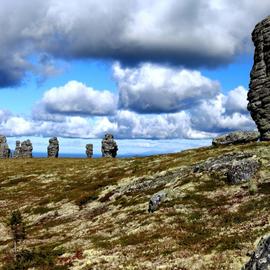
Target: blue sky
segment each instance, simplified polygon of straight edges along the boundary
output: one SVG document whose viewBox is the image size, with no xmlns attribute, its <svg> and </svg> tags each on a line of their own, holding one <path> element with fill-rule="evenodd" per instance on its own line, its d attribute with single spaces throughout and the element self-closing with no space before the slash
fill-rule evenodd
<svg viewBox="0 0 270 270">
<path fill-rule="evenodd" d="M 70 139 L 71 149 L 66 145 L 62 151 L 77 151 L 73 146 L 84 144 L 85 140 L 100 140 L 106 132 L 111 132 L 119 140 L 131 141 L 138 153 L 155 151 L 160 148 L 160 152 L 173 151 L 171 147 L 175 140 L 181 140 L 185 148 L 192 147 L 196 139 L 203 145 L 216 135 L 238 129 L 251 130 L 256 128 L 246 108 L 249 75 L 253 62 L 253 45 L 251 39 L 251 33 L 255 25 L 270 13 L 270 1 L 263 0 L 256 4 L 246 0 L 235 1 L 215 0 L 202 1 L 152 0 L 146 2 L 141 0 L 128 1 L 120 0 L 82 0 L 79 6 L 77 1 L 68 1 L 59 0 L 51 1 L 33 0 L 19 2 L 15 0 L 4 1 L 0 11 L 0 29 L 6 29 L 0 37 L 0 133 L 9 137 L 12 145 L 15 138 L 31 137 L 36 143 L 36 151 L 45 147 L 48 137 L 57 136 L 63 138 L 63 142 Z M 148 140 L 151 150 L 143 147 L 139 140 Z M 123 142 L 123 154 L 134 152 Z M 134 146 L 134 139 L 139 143 Z M 166 140 L 167 148 L 163 146 Z"/>
</svg>

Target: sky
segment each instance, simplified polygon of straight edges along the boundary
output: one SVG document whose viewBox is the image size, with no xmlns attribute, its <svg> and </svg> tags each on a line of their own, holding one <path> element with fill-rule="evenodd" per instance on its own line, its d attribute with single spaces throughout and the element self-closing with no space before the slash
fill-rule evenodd
<svg viewBox="0 0 270 270">
<path fill-rule="evenodd" d="M 50 0 L 1 0 L 0 25 L 2 32 L 0 38 L 0 133 L 10 138 L 10 144 L 14 144 L 14 139 L 31 137 L 39 150 L 46 145 L 49 137 L 57 136 L 62 138 L 63 150 L 76 152 L 76 146 L 81 146 L 87 141 L 98 141 L 108 132 L 112 133 L 117 140 L 123 140 L 123 153 L 155 152 L 157 148 L 162 152 L 173 152 L 172 145 L 181 139 L 186 148 L 193 147 L 195 139 L 203 145 L 217 135 L 236 130 L 252 130 L 256 128 L 247 109 L 247 95 L 250 71 L 253 63 L 253 48 L 251 33 L 257 23 L 270 14 L 270 2 L 266 0 L 255 1 L 245 0 L 111 0 L 82 0 L 78 1 Z"/>
</svg>

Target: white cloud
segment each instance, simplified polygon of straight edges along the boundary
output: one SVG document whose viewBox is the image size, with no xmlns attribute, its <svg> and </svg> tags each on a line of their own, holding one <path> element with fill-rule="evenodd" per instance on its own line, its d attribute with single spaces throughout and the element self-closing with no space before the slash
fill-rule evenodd
<svg viewBox="0 0 270 270">
<path fill-rule="evenodd" d="M 219 84 L 201 75 L 201 73 L 197 71 L 192 71 L 151 64 L 144 64 L 137 68 L 122 68 L 118 63 L 113 66 L 114 75 L 119 89 L 119 104 L 120 108 L 134 111 L 140 113 L 166 113 L 189 109 L 199 104 L 199 102 L 205 99 L 210 99 L 216 96 L 219 92 Z"/>
<path fill-rule="evenodd" d="M 132 1 L 120 0 L 81 0 L 79 5 L 76 1 L 52 0 L 30 0 L 26 1 L 10 0 L 1 2 L 0 19 L 0 29 L 7 29 L 1 33 L 0 42 L 0 87 L 19 84 L 28 71 L 36 71 L 28 57 L 34 54 L 44 54 L 66 59 L 99 58 L 114 59 L 128 64 L 132 64 L 146 61 L 168 63 L 196 68 L 200 66 L 215 66 L 230 62 L 237 55 L 250 47 L 250 34 L 256 23 L 269 14 L 270 2 L 267 0 L 254 1 L 246 0 L 207 0 L 169 0 L 165 1 L 159 0 L 136 0 Z M 49 74 L 57 72 L 50 64 L 43 72 Z"/>
<path fill-rule="evenodd" d="M 114 94 L 106 90 L 102 91 L 98 91 L 90 87 L 88 87 L 84 84 L 76 81 L 71 81 L 61 87 L 56 87 L 51 89 L 44 93 L 44 95 L 40 103 L 37 105 L 41 107 L 41 114 L 42 112 L 42 108 L 44 108 L 46 112 L 55 114 L 74 115 L 83 115 L 100 116 L 105 115 L 114 114 L 116 109 L 117 100 Z"/>
<path fill-rule="evenodd" d="M 232 113 L 236 112 L 243 113 L 248 113 L 247 108 L 248 101 L 247 100 L 247 94 L 248 92 L 244 87 L 240 86 L 229 92 L 225 102 L 226 113 Z"/>
</svg>

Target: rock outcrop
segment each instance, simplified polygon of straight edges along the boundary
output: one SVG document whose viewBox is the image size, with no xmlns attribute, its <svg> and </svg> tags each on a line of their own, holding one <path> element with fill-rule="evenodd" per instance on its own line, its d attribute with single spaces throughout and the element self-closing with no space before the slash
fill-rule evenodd
<svg viewBox="0 0 270 270">
<path fill-rule="evenodd" d="M 227 183 L 232 184 L 236 184 L 249 181 L 255 176 L 260 167 L 260 162 L 256 156 L 252 153 L 229 153 L 215 158 L 211 158 L 204 162 L 200 164 L 195 165 L 193 169 L 194 173 L 208 172 L 210 174 L 218 175 L 222 176 Z"/>
<path fill-rule="evenodd" d="M 20 141 L 16 141 L 16 145 L 15 150 L 13 156 L 15 158 L 20 158 L 21 156 L 21 142 Z"/>
<path fill-rule="evenodd" d="M 243 270 L 266 270 L 270 269 L 270 258 L 269 254 L 270 248 L 270 236 L 261 239 L 257 247 L 256 251 L 253 252 L 249 261 L 242 269 Z"/>
<path fill-rule="evenodd" d="M 7 142 L 6 137 L 2 135 L 0 135 L 0 159 L 10 158 L 11 156 L 11 150 L 10 150 L 8 145 Z"/>
<path fill-rule="evenodd" d="M 22 142 L 21 144 L 21 148 L 20 157 L 25 158 L 32 158 L 32 153 L 33 147 L 31 142 L 28 138 L 28 140 Z"/>
<path fill-rule="evenodd" d="M 270 16 L 257 24 L 252 34 L 252 39 L 255 47 L 254 62 L 252 70 L 250 74 L 250 81 L 248 97 L 248 109 L 250 112 L 252 117 L 256 124 L 261 136 L 261 140 L 270 140 Z"/>
<path fill-rule="evenodd" d="M 57 138 L 58 137 L 54 137 L 50 139 L 49 140 L 49 145 L 47 149 L 48 158 L 49 157 L 53 157 L 58 158 L 59 152 L 59 142 Z"/>
<path fill-rule="evenodd" d="M 234 161 L 227 171 L 227 181 L 231 184 L 237 184 L 239 183 L 248 181 L 253 178 L 256 174 L 260 167 L 260 162 L 255 158 L 248 158 L 250 159 L 245 159 L 238 161 Z"/>
<path fill-rule="evenodd" d="M 86 147 L 86 152 L 87 158 L 92 158 L 93 154 L 93 144 L 87 144 Z"/>
<path fill-rule="evenodd" d="M 111 157 L 115 158 L 117 154 L 118 148 L 117 144 L 114 139 L 112 134 L 105 134 L 105 136 L 103 140 L 102 141 L 102 147 L 101 149 L 103 158 L 104 157 Z"/>
<path fill-rule="evenodd" d="M 213 139 L 212 144 L 215 146 L 223 145 L 236 144 L 240 144 L 254 142 L 259 140 L 260 136 L 259 132 L 253 131 L 236 131 L 234 132 L 220 136 L 217 137 Z"/>
</svg>

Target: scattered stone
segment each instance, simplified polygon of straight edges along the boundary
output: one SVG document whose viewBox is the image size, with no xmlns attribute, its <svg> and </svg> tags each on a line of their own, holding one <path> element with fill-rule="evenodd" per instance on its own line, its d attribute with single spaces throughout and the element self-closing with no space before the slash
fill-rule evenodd
<svg viewBox="0 0 270 270">
<path fill-rule="evenodd" d="M 102 147 L 101 149 L 103 158 L 104 157 L 111 157 L 115 158 L 117 154 L 118 148 L 117 144 L 114 139 L 112 134 L 106 134 L 103 140 L 102 141 Z"/>
<path fill-rule="evenodd" d="M 10 158 L 11 156 L 11 150 L 10 150 L 8 145 L 7 142 L 6 137 L 2 135 L 0 135 L 0 159 Z"/>
<path fill-rule="evenodd" d="M 58 137 L 54 137 L 50 139 L 49 140 L 49 145 L 47 149 L 48 157 L 53 157 L 58 158 L 59 150 L 59 142 L 57 138 Z"/>
<path fill-rule="evenodd" d="M 152 196 L 149 202 L 149 206 L 148 211 L 150 213 L 152 213 L 158 209 L 160 204 L 164 201 L 165 201 L 166 197 L 167 197 L 167 193 L 165 191 L 161 191 L 157 193 Z"/>
<path fill-rule="evenodd" d="M 16 158 L 20 158 L 22 156 L 21 153 L 21 142 L 20 141 L 16 141 L 16 145 L 13 157 Z"/>
<path fill-rule="evenodd" d="M 270 70 L 270 16 L 257 24 L 252 34 L 252 39 L 255 47 L 254 62 L 253 67 L 250 74 L 250 80 L 248 96 L 248 109 L 250 112 L 252 117 L 256 124 L 261 136 L 261 140 L 270 140 L 270 78 L 269 74 Z"/>
<path fill-rule="evenodd" d="M 253 131 L 237 131 L 235 132 L 234 132 L 217 137 L 213 139 L 212 144 L 215 146 L 223 145 L 236 144 L 242 144 L 246 143 L 255 142 L 259 140 L 260 136 L 259 132 Z"/>
<path fill-rule="evenodd" d="M 269 236 L 265 238 L 261 238 L 261 239 L 255 251 L 251 254 L 251 258 L 250 259 L 242 269 L 243 270 L 266 270 L 270 269 L 270 257 L 269 253 L 270 249 L 270 236 Z"/>
<path fill-rule="evenodd" d="M 252 179 L 256 174 L 260 167 L 260 165 L 259 161 L 255 158 L 248 158 L 250 159 L 246 159 L 238 161 L 234 161 L 232 165 L 229 168 L 227 172 L 227 181 L 231 184 L 237 184 L 242 182 L 246 182 Z"/>
<path fill-rule="evenodd" d="M 87 158 L 92 158 L 93 154 L 93 144 L 87 144 L 86 147 L 86 152 Z"/>
<path fill-rule="evenodd" d="M 32 158 L 32 153 L 33 147 L 31 142 L 28 138 L 28 140 L 22 142 L 21 145 L 21 152 L 20 156 L 24 158 Z"/>
</svg>

